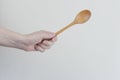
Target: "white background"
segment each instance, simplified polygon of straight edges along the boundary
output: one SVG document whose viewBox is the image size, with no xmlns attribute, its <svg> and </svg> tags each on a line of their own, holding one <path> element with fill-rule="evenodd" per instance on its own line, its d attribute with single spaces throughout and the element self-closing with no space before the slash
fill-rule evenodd
<svg viewBox="0 0 120 80">
<path fill-rule="evenodd" d="M 0 80 L 120 80 L 120 35 L 120 5 L 120 1 L 118 0 L 0 0 L 0 25 L 17 32 L 24 34 L 29 33 L 40 30 L 46 30 L 56 32 L 56 31 L 70 23 L 78 12 L 84 9 L 88 9 L 92 11 L 92 16 L 90 20 L 86 23 L 84 24 L 76 25 L 63 33 L 59 36 L 58 35 L 58 40 L 54 46 L 49 50 L 43 53 L 37 52 L 27 52 L 20 50 L 11 48 L 1 47 L 0 48 Z"/>
</svg>

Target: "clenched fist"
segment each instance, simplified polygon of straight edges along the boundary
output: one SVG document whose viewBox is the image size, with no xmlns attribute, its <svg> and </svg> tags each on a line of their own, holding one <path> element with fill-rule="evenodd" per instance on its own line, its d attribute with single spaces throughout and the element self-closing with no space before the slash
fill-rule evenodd
<svg viewBox="0 0 120 80">
<path fill-rule="evenodd" d="M 46 50 L 47 49 L 48 49 L 55 43 L 56 39 L 55 34 L 51 32 L 45 31 L 38 31 L 27 35 L 25 35 L 25 39 L 26 38 L 24 42 L 25 42 L 26 47 L 25 50 L 30 51 L 41 51 L 42 52 Z"/>
</svg>

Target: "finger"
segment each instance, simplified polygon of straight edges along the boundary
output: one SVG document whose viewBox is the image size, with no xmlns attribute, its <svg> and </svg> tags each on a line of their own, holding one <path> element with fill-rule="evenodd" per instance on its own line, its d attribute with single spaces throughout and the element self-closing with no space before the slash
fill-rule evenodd
<svg viewBox="0 0 120 80">
<path fill-rule="evenodd" d="M 35 48 L 36 51 L 44 52 L 46 50 L 44 49 L 38 45 L 36 45 Z"/>
<path fill-rule="evenodd" d="M 49 49 L 51 47 L 44 44 L 43 44 L 38 45 L 44 49 Z"/>
<path fill-rule="evenodd" d="M 54 42 L 45 40 L 45 42 L 44 40 L 42 44 L 46 45 L 47 46 L 51 46 L 55 43 Z"/>
<path fill-rule="evenodd" d="M 50 41 L 55 42 L 57 41 L 57 37 L 53 37 L 55 38 L 51 38 L 53 39 Z"/>
<path fill-rule="evenodd" d="M 51 32 L 45 31 L 41 31 L 42 36 L 41 34 L 42 39 L 50 39 L 54 37 L 55 35 L 56 34 Z"/>
</svg>

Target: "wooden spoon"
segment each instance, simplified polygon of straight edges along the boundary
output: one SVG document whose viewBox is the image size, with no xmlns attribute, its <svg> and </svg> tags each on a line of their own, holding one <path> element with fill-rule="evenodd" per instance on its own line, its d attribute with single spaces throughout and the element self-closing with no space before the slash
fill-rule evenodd
<svg viewBox="0 0 120 80">
<path fill-rule="evenodd" d="M 91 12 L 88 10 L 84 10 L 80 12 L 79 12 L 77 16 L 76 17 L 73 22 L 70 23 L 70 24 L 56 32 L 56 37 L 58 35 L 67 29 L 76 24 L 82 24 L 88 21 L 91 16 Z"/>
</svg>

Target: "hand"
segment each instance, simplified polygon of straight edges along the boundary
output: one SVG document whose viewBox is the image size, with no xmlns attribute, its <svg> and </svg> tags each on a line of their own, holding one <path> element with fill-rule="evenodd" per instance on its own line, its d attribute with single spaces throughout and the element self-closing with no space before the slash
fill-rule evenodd
<svg viewBox="0 0 120 80">
<path fill-rule="evenodd" d="M 23 36 L 25 37 L 24 40 L 25 47 L 23 49 L 26 51 L 38 51 L 43 52 L 47 49 L 48 49 L 56 42 L 57 38 L 55 37 L 56 35 L 54 33 L 46 31 L 38 31 L 33 33 L 25 35 Z"/>
</svg>

